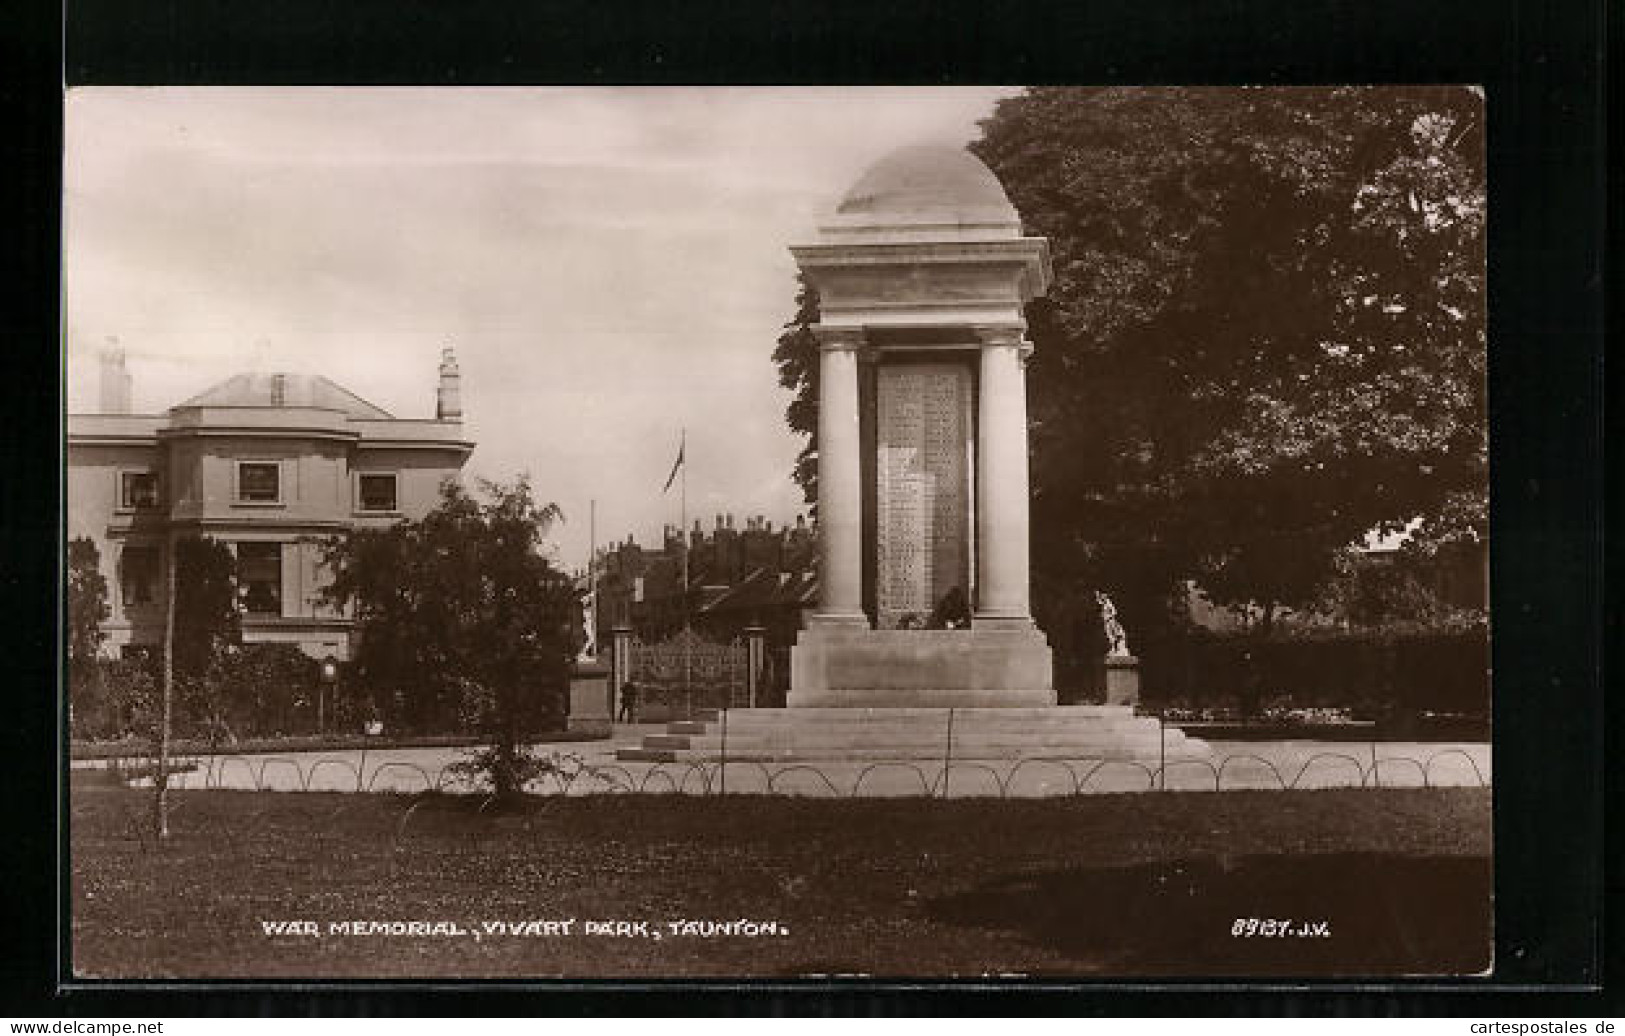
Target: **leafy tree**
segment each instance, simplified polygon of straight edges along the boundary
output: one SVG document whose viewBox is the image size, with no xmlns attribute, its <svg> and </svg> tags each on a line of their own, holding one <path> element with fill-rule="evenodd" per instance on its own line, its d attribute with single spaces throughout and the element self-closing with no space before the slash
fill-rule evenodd
<svg viewBox="0 0 1625 1036">
<path fill-rule="evenodd" d="M 181 698 L 193 701 L 218 697 L 206 678 L 223 654 L 241 644 L 240 621 L 237 608 L 234 557 L 225 545 L 203 535 L 170 535 L 165 556 L 165 620 L 156 732 L 158 763 L 154 781 L 153 818 L 155 839 L 168 839 L 168 776 L 175 703 Z"/>
<path fill-rule="evenodd" d="M 238 605 L 235 557 L 227 545 L 208 536 L 186 535 L 177 538 L 174 543 L 176 593 L 175 601 L 174 663 L 176 676 L 184 682 L 200 682 L 227 652 L 241 646 L 241 620 Z"/>
<path fill-rule="evenodd" d="M 997 173 L 1030 229 L 1051 239 L 1056 278 L 1048 297 L 1028 309 L 1036 352 L 1029 371 L 1033 461 L 1035 578 L 1039 608 L 1069 610 L 1079 587 L 1109 586 L 1134 627 L 1161 623 L 1183 579 L 1196 578 L 1216 601 L 1260 603 L 1267 621 L 1277 604 L 1304 605 L 1321 592 L 1348 546 L 1372 528 L 1395 530 L 1421 517 L 1420 537 L 1440 541 L 1485 535 L 1486 487 L 1482 98 L 1467 88 L 1207 89 L 1039 88 L 1001 102 L 972 149 Z"/>
<path fill-rule="evenodd" d="M 398 692 L 419 719 L 438 715 L 450 703 L 490 742 L 474 761 L 500 797 L 514 795 L 544 765 L 529 749 L 535 735 L 561 718 L 571 661 L 579 638 L 579 599 L 571 581 L 545 558 L 539 549 L 548 527 L 561 516 L 557 506 L 537 504 L 527 478 L 510 485 L 481 481 L 482 501 L 451 480 L 443 486 L 440 504 L 420 521 L 403 522 L 384 530 L 356 530 L 327 544 L 323 560 L 334 576 L 325 596 L 334 606 L 354 608 L 359 643 L 354 663 L 355 680 L 376 694 Z"/>
<path fill-rule="evenodd" d="M 793 391 L 794 395 L 786 410 L 786 420 L 791 431 L 806 437 L 807 441 L 797 458 L 792 474 L 794 481 L 802 487 L 805 501 L 817 508 L 817 438 L 819 378 L 819 355 L 817 338 L 812 328 L 821 319 L 818 292 L 803 275 L 799 274 L 795 316 L 785 324 L 773 355 L 779 374 L 780 385 Z"/>
<path fill-rule="evenodd" d="M 107 582 L 100 570 L 100 556 L 94 540 L 79 536 L 68 543 L 67 600 L 67 653 L 70 714 L 75 731 L 84 729 L 88 723 L 101 729 L 107 720 L 99 715 L 94 722 L 88 713 L 103 713 L 103 676 L 100 651 L 107 637 L 101 624 L 111 615 Z"/>
<path fill-rule="evenodd" d="M 1449 545 L 1428 555 L 1406 544 L 1393 559 L 1380 556 L 1352 557 L 1339 566 L 1338 574 L 1328 587 L 1324 609 L 1342 618 L 1353 627 L 1368 631 L 1441 632 L 1482 628 L 1486 618 L 1481 609 L 1466 606 L 1457 593 L 1454 599 L 1441 592 L 1437 576 L 1441 570 L 1461 569 L 1479 562 L 1474 552 Z"/>
<path fill-rule="evenodd" d="M 107 638 L 101 624 L 111 615 L 107 581 L 101 572 L 99 551 L 94 541 L 86 537 L 77 537 L 68 544 L 67 598 L 68 626 L 68 661 L 71 676 L 86 675 L 95 671 L 95 663 Z"/>
</svg>

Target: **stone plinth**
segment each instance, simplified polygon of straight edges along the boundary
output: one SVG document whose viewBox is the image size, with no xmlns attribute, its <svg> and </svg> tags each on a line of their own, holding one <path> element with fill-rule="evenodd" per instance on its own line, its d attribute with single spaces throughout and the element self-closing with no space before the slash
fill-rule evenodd
<svg viewBox="0 0 1625 1036">
<path fill-rule="evenodd" d="M 791 653 L 791 690 L 786 701 L 791 708 L 874 707 L 1001 707 L 1054 705 L 1051 649 L 1038 629 L 874 630 L 833 626 L 813 626 L 802 633 Z"/>
<path fill-rule="evenodd" d="M 1106 674 L 1106 704 L 1111 705 L 1137 705 L 1140 697 L 1139 689 L 1138 658 L 1131 655 L 1109 655 L 1105 658 Z"/>
<path fill-rule="evenodd" d="M 613 705 L 609 679 L 610 669 L 607 663 L 596 660 L 576 663 L 571 678 L 569 714 L 566 728 L 572 732 L 594 737 L 610 735 L 612 729 Z"/>
</svg>

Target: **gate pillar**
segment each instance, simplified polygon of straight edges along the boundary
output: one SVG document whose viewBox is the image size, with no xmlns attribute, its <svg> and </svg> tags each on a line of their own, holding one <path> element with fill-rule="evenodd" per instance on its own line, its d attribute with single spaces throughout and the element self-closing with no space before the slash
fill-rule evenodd
<svg viewBox="0 0 1625 1036">
<path fill-rule="evenodd" d="M 757 706 L 764 670 L 766 629 L 758 624 L 753 623 L 745 629 L 747 640 L 747 665 L 746 674 L 748 707 L 753 709 Z"/>
<path fill-rule="evenodd" d="M 631 640 L 634 630 L 627 624 L 616 624 L 611 631 L 611 666 L 609 695 L 610 699 L 609 706 L 612 719 L 617 716 L 622 688 L 630 677 L 631 671 Z"/>
</svg>

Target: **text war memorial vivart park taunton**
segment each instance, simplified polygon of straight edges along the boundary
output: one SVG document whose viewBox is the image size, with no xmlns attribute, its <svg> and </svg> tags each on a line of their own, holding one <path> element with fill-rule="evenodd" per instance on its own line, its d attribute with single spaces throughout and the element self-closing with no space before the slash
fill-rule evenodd
<svg viewBox="0 0 1625 1036">
<path fill-rule="evenodd" d="M 920 144 L 898 150 L 871 166 L 823 222 L 816 242 L 792 248 L 799 267 L 820 295 L 818 431 L 821 599 L 793 647 L 787 708 L 732 710 L 727 717 L 728 756 L 776 759 L 900 759 L 940 757 L 946 728 L 957 759 L 1015 759 L 1028 755 L 1151 760 L 1201 756 L 1206 746 L 1133 711 L 1137 696 L 1131 655 L 1109 658 L 1112 692 L 1106 705 L 1057 705 L 1051 649 L 1031 615 L 1026 374 L 1025 303 L 1046 291 L 1052 277 L 1047 240 L 1024 235 L 1020 219 L 993 173 L 965 149 Z M 679 738 L 690 749 L 713 751 L 723 744 L 709 732 Z M 662 737 L 625 758 L 658 757 L 672 742 Z"/>
</svg>

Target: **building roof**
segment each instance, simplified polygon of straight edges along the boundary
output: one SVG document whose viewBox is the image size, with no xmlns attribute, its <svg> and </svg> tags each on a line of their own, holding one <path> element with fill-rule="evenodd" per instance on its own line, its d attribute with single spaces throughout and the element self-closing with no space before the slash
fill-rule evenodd
<svg viewBox="0 0 1625 1036">
<path fill-rule="evenodd" d="M 175 409 L 199 407 L 298 407 L 341 411 L 354 419 L 391 419 L 392 415 L 325 377 L 318 375 L 275 373 L 244 373 L 236 375 L 181 403 Z"/>
<path fill-rule="evenodd" d="M 712 613 L 726 611 L 764 611 L 785 605 L 802 606 L 814 604 L 817 599 L 816 575 L 811 569 L 782 573 L 772 569 L 758 567 L 724 593 L 704 605 L 701 610 Z"/>
<path fill-rule="evenodd" d="M 940 223 L 1017 222 L 1018 216 L 994 173 L 976 157 L 962 148 L 938 145 L 914 145 L 895 150 L 870 167 L 837 205 L 836 215 L 851 217 L 880 217 L 879 221 L 903 223 L 920 222 Z"/>
</svg>

